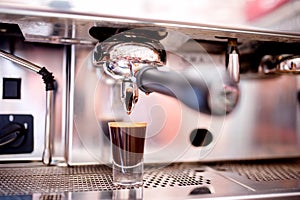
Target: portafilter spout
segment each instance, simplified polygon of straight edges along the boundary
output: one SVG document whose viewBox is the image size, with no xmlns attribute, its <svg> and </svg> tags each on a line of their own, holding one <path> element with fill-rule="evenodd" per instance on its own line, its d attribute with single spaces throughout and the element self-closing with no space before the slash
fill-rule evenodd
<svg viewBox="0 0 300 200">
<path fill-rule="evenodd" d="M 149 67 L 165 66 L 165 52 L 161 44 L 155 39 L 150 39 L 139 32 L 135 32 L 131 31 L 124 34 L 117 35 L 97 44 L 94 50 L 93 59 L 93 63 L 98 67 L 102 67 L 103 71 L 121 84 L 121 100 L 127 113 L 130 114 L 138 100 L 139 94 L 135 76 L 138 71 L 146 66 Z M 149 34 L 155 33 L 152 31 L 145 32 Z"/>
<path fill-rule="evenodd" d="M 104 73 L 120 81 L 122 90 L 121 99 L 128 114 L 130 114 L 135 104 L 138 100 L 138 89 L 146 93 L 156 92 L 177 98 L 186 105 L 200 112 L 217 115 L 223 115 L 231 112 L 237 104 L 239 96 L 239 90 L 237 84 L 230 76 L 226 70 L 215 66 L 203 66 L 197 67 L 191 66 L 186 69 L 181 71 L 161 70 L 160 66 L 165 66 L 166 60 L 166 53 L 159 40 L 140 35 L 141 31 L 135 32 L 133 30 L 130 32 L 126 32 L 114 36 L 96 45 L 93 60 L 96 67 L 103 67 Z"/>
</svg>

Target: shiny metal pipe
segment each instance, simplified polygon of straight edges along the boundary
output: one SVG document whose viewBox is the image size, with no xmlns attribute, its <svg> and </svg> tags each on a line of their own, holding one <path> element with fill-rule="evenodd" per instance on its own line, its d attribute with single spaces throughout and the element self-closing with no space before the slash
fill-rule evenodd
<svg viewBox="0 0 300 200">
<path fill-rule="evenodd" d="M 239 58 L 239 54 L 237 52 L 233 51 L 233 52 L 229 54 L 229 60 L 227 68 L 229 75 L 233 81 L 235 81 L 237 84 L 240 80 L 240 71 Z"/>
<path fill-rule="evenodd" d="M 46 115 L 45 120 L 46 118 L 45 127 L 45 131 L 44 146 L 44 150 L 42 160 L 44 164 L 49 165 L 51 164 L 53 151 L 53 137 L 52 126 L 53 118 L 52 118 L 54 110 L 54 92 L 53 90 L 49 90 L 47 91 L 46 92 Z"/>
<path fill-rule="evenodd" d="M 42 69 L 42 67 L 35 65 L 35 64 L 21 58 L 6 52 L 2 50 L 0 50 L 0 56 L 15 63 L 20 65 L 37 73 Z"/>
<path fill-rule="evenodd" d="M 239 55 L 237 39 L 235 38 L 228 38 L 228 44 L 226 58 L 226 67 L 231 78 L 231 79 L 237 83 L 240 81 L 240 68 Z"/>
</svg>

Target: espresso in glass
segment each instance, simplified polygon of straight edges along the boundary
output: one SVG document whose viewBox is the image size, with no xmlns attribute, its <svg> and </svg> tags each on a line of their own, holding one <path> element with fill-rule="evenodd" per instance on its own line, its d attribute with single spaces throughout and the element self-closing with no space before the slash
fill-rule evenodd
<svg viewBox="0 0 300 200">
<path fill-rule="evenodd" d="M 146 129 L 147 124 L 143 122 L 108 122 L 109 128 L 111 144 L 112 155 L 113 165 L 113 181 L 115 185 L 142 185 L 143 181 L 143 160 L 145 139 Z"/>
</svg>

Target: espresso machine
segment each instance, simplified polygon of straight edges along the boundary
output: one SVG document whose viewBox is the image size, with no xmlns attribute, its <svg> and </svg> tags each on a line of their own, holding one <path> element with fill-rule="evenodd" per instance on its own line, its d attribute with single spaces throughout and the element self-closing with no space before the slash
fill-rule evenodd
<svg viewBox="0 0 300 200">
<path fill-rule="evenodd" d="M 0 95 L 0 197 L 26 199 L 113 199 L 116 192 L 126 199 L 297 199 L 300 195 L 300 86 L 299 82 L 300 64 L 300 35 L 295 24 L 299 6 L 295 1 L 279 1 L 278 10 L 264 18 L 253 20 L 251 26 L 228 24 L 200 23 L 195 20 L 179 20 L 166 17 L 154 18 L 132 13 L 115 14 L 106 13 L 105 9 L 88 7 L 93 11 L 89 12 L 70 1 L 38 1 L 27 4 L 23 1 L 10 2 L 0 1 Z M 111 162 L 110 141 L 107 123 L 111 121 L 144 121 L 148 123 L 144 154 L 145 170 L 143 187 L 126 189 L 113 186 L 111 178 Z M 284 20 L 275 18 L 276 12 L 287 10 L 294 8 L 295 16 L 288 22 L 292 26 L 285 26 Z M 272 19 L 274 24 L 271 28 L 264 24 Z"/>
</svg>

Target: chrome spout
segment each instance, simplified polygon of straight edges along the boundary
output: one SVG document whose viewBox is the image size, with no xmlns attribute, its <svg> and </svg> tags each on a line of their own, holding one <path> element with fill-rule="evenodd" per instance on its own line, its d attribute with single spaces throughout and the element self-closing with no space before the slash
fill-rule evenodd
<svg viewBox="0 0 300 200">
<path fill-rule="evenodd" d="M 144 38 L 144 34 L 151 38 L 149 34 L 145 34 L 139 29 L 122 33 L 114 36 L 96 45 L 94 52 L 93 62 L 96 67 L 103 68 L 104 73 L 117 81 L 121 84 L 121 100 L 127 113 L 130 114 L 138 100 L 138 89 L 148 94 L 152 92 L 156 92 L 177 98 L 182 102 L 191 108 L 204 113 L 216 115 L 224 115 L 231 112 L 235 107 L 239 98 L 239 89 L 236 83 L 239 81 L 239 65 L 236 39 L 232 41 L 234 50 L 230 52 L 228 59 L 228 71 L 218 67 L 206 66 L 196 67 L 192 65 L 185 70 L 181 71 L 167 71 L 159 70 L 166 62 L 166 53 L 160 42 L 155 39 Z"/>
<path fill-rule="evenodd" d="M 240 69 L 239 58 L 239 54 L 237 46 L 237 39 L 231 38 L 229 38 L 228 41 L 228 47 L 226 57 L 226 67 L 231 78 L 233 80 L 238 83 L 240 79 Z"/>
<path fill-rule="evenodd" d="M 145 30 L 145 32 L 137 29 L 123 34 L 116 35 L 96 45 L 93 56 L 93 61 L 96 67 L 102 68 L 105 73 L 121 84 L 121 99 L 124 108 L 127 114 L 131 113 L 139 97 L 138 88 L 136 84 L 135 77 L 136 73 L 144 67 L 152 66 L 153 67 L 164 66 L 165 62 L 165 52 L 158 40 L 145 37 L 151 35 L 150 33 L 156 33 L 156 32 Z"/>
</svg>

